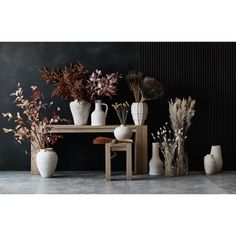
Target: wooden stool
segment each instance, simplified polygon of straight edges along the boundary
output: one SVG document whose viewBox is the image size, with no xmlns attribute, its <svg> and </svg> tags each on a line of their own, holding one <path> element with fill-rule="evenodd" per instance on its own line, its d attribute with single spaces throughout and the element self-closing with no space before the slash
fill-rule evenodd
<svg viewBox="0 0 236 236">
<path fill-rule="evenodd" d="M 109 181 L 111 180 L 111 151 L 126 151 L 126 172 L 127 180 L 132 180 L 132 144 L 130 143 L 119 143 L 115 144 L 111 143 L 106 143 L 105 146 L 105 172 L 106 180 Z"/>
</svg>

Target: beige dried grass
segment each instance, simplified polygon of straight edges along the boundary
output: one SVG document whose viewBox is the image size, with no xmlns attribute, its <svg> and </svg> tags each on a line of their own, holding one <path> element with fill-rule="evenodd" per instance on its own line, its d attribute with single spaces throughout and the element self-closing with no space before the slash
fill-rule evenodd
<svg viewBox="0 0 236 236">
<path fill-rule="evenodd" d="M 191 120 L 195 113 L 195 105 L 196 101 L 189 96 L 188 99 L 183 98 L 182 100 L 178 98 L 177 97 L 173 103 L 172 99 L 169 103 L 169 107 L 170 119 L 172 128 L 175 132 L 178 130 L 182 130 L 182 134 L 178 142 L 178 149 L 177 154 L 178 152 L 177 161 L 177 166 L 178 166 L 177 170 L 177 174 L 180 175 L 184 175 L 185 173 L 185 154 L 184 147 L 186 136 L 188 130 L 191 125 Z"/>
</svg>

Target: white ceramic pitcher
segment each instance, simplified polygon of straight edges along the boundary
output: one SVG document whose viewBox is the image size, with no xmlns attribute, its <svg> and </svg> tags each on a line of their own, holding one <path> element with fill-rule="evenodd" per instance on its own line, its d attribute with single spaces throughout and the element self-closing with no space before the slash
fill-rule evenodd
<svg viewBox="0 0 236 236">
<path fill-rule="evenodd" d="M 95 103 L 95 110 L 92 112 L 91 117 L 91 125 L 94 126 L 105 125 L 106 123 L 106 118 L 108 110 L 108 105 L 106 103 L 102 103 L 101 100 L 96 100 Z M 102 109 L 102 106 L 105 106 L 105 113 Z"/>
</svg>

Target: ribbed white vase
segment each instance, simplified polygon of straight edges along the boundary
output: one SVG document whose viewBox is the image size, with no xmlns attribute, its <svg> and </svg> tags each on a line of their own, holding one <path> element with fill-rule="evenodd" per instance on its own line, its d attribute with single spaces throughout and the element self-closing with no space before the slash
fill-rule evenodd
<svg viewBox="0 0 236 236">
<path fill-rule="evenodd" d="M 133 120 L 135 125 L 142 125 L 144 124 L 147 117 L 148 111 L 148 107 L 146 103 L 137 102 L 133 102 L 135 103 L 132 103 L 131 108 L 131 112 Z"/>
</svg>

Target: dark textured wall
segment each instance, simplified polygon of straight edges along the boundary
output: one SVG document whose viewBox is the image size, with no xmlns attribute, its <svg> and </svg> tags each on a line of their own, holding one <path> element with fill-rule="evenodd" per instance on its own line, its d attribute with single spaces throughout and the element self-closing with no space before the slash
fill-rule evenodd
<svg viewBox="0 0 236 236">
<path fill-rule="evenodd" d="M 203 170 L 203 158 L 205 154 L 209 153 L 211 145 L 220 144 L 222 147 L 225 171 L 235 169 L 236 163 L 234 156 L 235 150 L 235 94 L 234 96 L 236 65 L 236 43 L 175 43 L 161 42 L 159 43 L 0 43 L 0 112 L 14 111 L 12 100 L 9 95 L 20 81 L 24 87 L 37 83 L 46 95 L 50 95 L 51 88 L 41 81 L 38 71 L 41 66 L 56 67 L 62 67 L 78 59 L 87 66 L 90 71 L 100 67 L 105 72 L 117 71 L 123 73 L 135 68 L 139 68 L 147 75 L 154 76 L 165 85 L 165 95 L 157 101 L 148 102 L 149 110 L 147 122 L 150 132 L 154 131 L 168 120 L 168 103 L 169 98 L 181 97 L 190 95 L 197 100 L 197 111 L 188 134 L 186 147 L 189 159 L 190 170 Z M 54 147 L 59 155 L 58 170 L 104 170 L 104 153 L 103 146 L 96 146 L 91 144 L 92 139 L 98 134 L 69 134 Z M 0 130 L 0 170 L 28 170 L 30 166 L 30 158 L 24 154 L 24 148 L 16 143 L 10 135 L 4 135 Z M 132 97 L 125 83 L 121 81 L 118 94 L 113 101 L 132 101 Z M 67 102 L 55 97 L 55 102 L 61 106 L 64 115 L 67 119 L 71 117 Z M 118 123 L 118 119 L 110 106 L 107 123 L 112 124 Z M 114 161 L 114 169 L 120 169 L 124 163 L 122 156 Z M 0 118 L 0 128 L 7 127 L 8 123 Z M 151 148 L 151 137 L 149 137 L 149 159 Z M 103 100 L 111 106 L 111 102 L 108 98 Z M 128 123 L 133 123 L 129 114 Z"/>
<path fill-rule="evenodd" d="M 43 91 L 46 96 L 51 94 L 51 87 L 46 85 L 40 78 L 39 69 L 44 66 L 51 67 L 63 67 L 71 62 L 75 62 L 79 59 L 81 63 L 85 64 L 90 71 L 97 69 L 101 69 L 105 72 L 116 72 L 125 73 L 130 69 L 138 68 L 139 64 L 139 43 L 72 43 L 5 43 L 1 42 L 0 47 L 0 113 L 9 111 L 14 112 L 15 108 L 9 95 L 14 89 L 19 81 L 25 89 L 32 84 L 37 84 Z M 103 149 L 100 145 L 98 146 L 91 145 L 91 141 L 97 135 L 81 135 L 65 135 L 65 138 L 55 147 L 59 155 L 59 159 L 58 170 L 93 170 L 104 169 L 104 158 Z M 0 130 L 0 170 L 29 170 L 30 166 L 30 157 L 25 155 L 24 148 L 15 141 L 11 135 L 4 134 Z M 67 101 L 55 97 L 55 101 L 62 109 L 64 117 L 71 118 Z M 118 121 L 111 107 L 109 111 L 108 123 L 117 123 Z M 130 97 L 128 88 L 121 82 L 119 89 L 119 94 L 126 94 Z M 0 129 L 9 125 L 6 121 L 0 118 Z M 117 101 L 124 98 L 119 96 L 113 98 Z M 103 99 L 109 104 L 111 104 L 110 99 Z M 121 164 L 118 160 L 116 166 L 120 166 Z M 30 90 L 26 89 L 26 94 Z M 27 147 L 29 150 L 29 143 Z"/>
<path fill-rule="evenodd" d="M 222 150 L 225 170 L 235 170 L 236 166 L 235 152 L 236 152 L 235 126 L 236 116 L 235 112 L 236 100 L 235 92 L 236 84 L 236 44 L 228 42 L 223 43 L 217 42 L 174 42 L 172 43 L 165 42 L 161 43 L 141 43 L 141 49 L 140 62 L 141 70 L 145 73 L 156 77 L 165 85 L 165 95 L 158 102 L 154 102 L 149 105 L 150 110 L 148 123 L 149 125 L 149 130 L 154 130 L 161 125 L 168 121 L 168 107 L 167 102 L 170 98 L 191 96 L 197 100 L 196 113 L 189 131 L 186 146 L 189 162 L 190 169 L 199 170 L 203 170 L 203 156 L 210 152 L 211 145 L 222 145 Z"/>
</svg>

